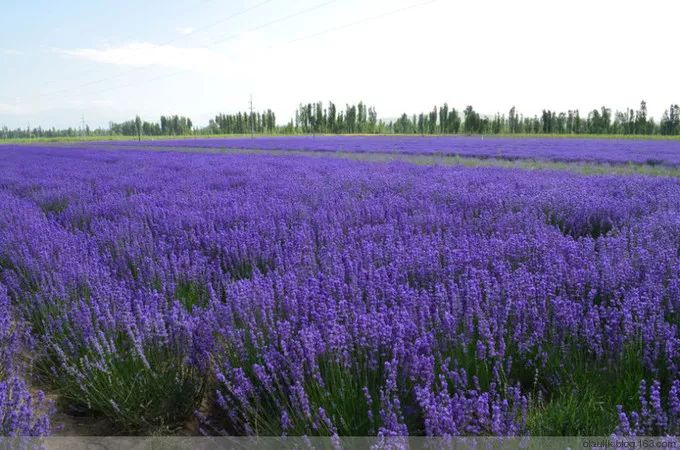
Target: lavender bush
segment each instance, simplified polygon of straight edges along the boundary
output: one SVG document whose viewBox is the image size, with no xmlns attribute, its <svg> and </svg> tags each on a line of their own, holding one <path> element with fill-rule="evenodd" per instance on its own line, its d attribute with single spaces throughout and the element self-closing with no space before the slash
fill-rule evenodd
<svg viewBox="0 0 680 450">
<path fill-rule="evenodd" d="M 40 350 L 34 365 L 71 406 L 106 416 L 124 432 L 175 431 L 199 409 L 205 432 L 270 435 L 433 435 L 610 434 L 626 413 L 633 433 L 639 428 L 628 412 L 638 410 L 640 380 L 659 380 L 655 414 L 673 418 L 680 349 L 677 326 L 680 302 L 680 181 L 661 177 L 584 176 L 566 172 L 428 167 L 319 158 L 107 150 L 81 147 L 5 147 L 0 164 L 0 278 L 17 317 L 28 323 Z"/>
<path fill-rule="evenodd" d="M 211 148 L 320 151 L 327 152 L 372 153 L 392 153 L 414 155 L 432 155 L 511 159 L 527 159 L 568 162 L 613 163 L 631 163 L 674 166 L 680 165 L 680 140 L 655 140 L 559 138 L 516 138 L 448 136 L 283 136 L 282 137 L 186 139 L 143 141 L 143 146 L 190 148 L 194 147 Z M 138 142 L 115 141 L 102 144 L 106 145 L 139 146 Z"/>
</svg>

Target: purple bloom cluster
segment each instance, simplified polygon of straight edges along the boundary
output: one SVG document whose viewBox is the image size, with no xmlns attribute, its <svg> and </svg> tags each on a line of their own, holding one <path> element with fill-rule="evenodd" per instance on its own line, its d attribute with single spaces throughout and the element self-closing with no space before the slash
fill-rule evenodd
<svg viewBox="0 0 680 450">
<path fill-rule="evenodd" d="M 640 411 L 631 411 L 628 415 L 619 404 L 617 408 L 619 415 L 619 425 L 614 433 L 625 436 L 645 436 L 654 435 L 677 436 L 680 432 L 680 380 L 674 380 L 671 384 L 666 401 L 668 408 L 664 407 L 664 400 L 662 399 L 661 384 L 658 380 L 654 380 L 648 390 L 646 381 L 642 379 L 639 390 Z"/>
<path fill-rule="evenodd" d="M 468 136 L 286 136 L 280 137 L 190 139 L 146 141 L 140 144 L 146 146 L 192 148 L 190 147 L 277 150 L 292 150 L 363 153 L 396 153 L 412 155 L 435 155 L 511 159 L 527 159 L 568 162 L 661 164 L 672 166 L 680 165 L 680 140 L 655 140 L 559 138 L 511 138 Z M 113 141 L 105 145 L 141 145 L 124 141 Z"/>
<path fill-rule="evenodd" d="M 12 314 L 10 314 L 10 304 L 4 286 L 0 283 L 0 380 L 6 377 L 15 370 L 15 356 L 18 351 L 20 346 L 21 334 L 16 328 Z"/>
<path fill-rule="evenodd" d="M 23 367 L 19 362 L 19 352 L 26 349 L 26 337 L 20 328 L 11 312 L 9 301 L 4 286 L 0 283 L 0 436 L 43 436 L 49 434 L 50 426 L 49 418 L 50 406 L 40 391 L 33 395 L 21 376 Z"/>
<path fill-rule="evenodd" d="M 31 394 L 25 382 L 20 377 L 13 377 L 0 382 L 0 436 L 44 436 L 49 434 L 50 425 L 49 418 L 49 407 L 42 393 Z"/>
<path fill-rule="evenodd" d="M 569 381 L 570 364 L 614 369 L 632 353 L 647 376 L 661 380 L 648 407 L 658 429 L 673 422 L 680 355 L 677 321 L 680 313 L 680 182 L 672 179 L 635 176 L 583 176 L 565 172 L 427 167 L 318 158 L 104 150 L 96 148 L 28 147 L 2 149 L 0 168 L 0 279 L 19 318 L 30 324 L 63 395 L 111 418 L 126 429 L 177 424 L 193 414 L 207 397 L 212 408 L 201 413 L 210 429 L 233 434 L 518 435 L 526 433 L 529 409 Z M 146 412 L 175 411 L 174 417 L 138 416 L 140 403 Z"/>
</svg>

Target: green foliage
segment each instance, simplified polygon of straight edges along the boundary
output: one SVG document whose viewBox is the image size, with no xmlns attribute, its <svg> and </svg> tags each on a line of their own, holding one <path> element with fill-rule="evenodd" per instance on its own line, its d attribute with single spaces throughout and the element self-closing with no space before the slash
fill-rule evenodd
<svg viewBox="0 0 680 450">
<path fill-rule="evenodd" d="M 255 258 L 253 261 L 245 259 L 236 261 L 228 267 L 225 267 L 225 272 L 229 273 L 229 274 L 233 280 L 239 280 L 252 279 L 256 271 L 261 274 L 265 274 L 271 270 L 273 266 L 273 263 L 263 258 Z"/>
<path fill-rule="evenodd" d="M 546 436 L 603 436 L 611 433 L 618 423 L 616 405 L 623 405 L 626 410 L 635 409 L 638 401 L 638 389 L 640 381 L 651 375 L 643 368 L 641 348 L 629 347 L 619 360 L 604 363 L 575 352 L 571 358 L 563 359 L 553 353 L 544 374 L 545 379 L 560 380 L 560 384 L 550 383 L 544 397 L 535 398 L 529 411 L 528 426 L 530 434 Z"/>
<path fill-rule="evenodd" d="M 297 132 L 318 134 L 323 133 L 337 134 L 341 133 L 354 134 L 372 134 L 390 131 L 386 124 L 378 120 L 376 111 L 374 107 L 369 107 L 361 101 L 356 105 L 347 104 L 344 111 L 338 111 L 334 103 L 329 101 L 328 108 L 324 109 L 323 102 L 300 104 L 295 114 L 294 130 Z"/>
<path fill-rule="evenodd" d="M 527 353 L 520 354 L 515 347 L 508 346 L 506 355 L 511 357 L 513 364 L 509 369 L 493 359 L 486 356 L 480 358 L 473 349 L 466 349 L 460 346 L 447 349 L 441 356 L 454 362 L 456 367 L 465 369 L 468 376 L 477 376 L 481 389 L 487 389 L 492 380 L 494 367 L 498 370 L 501 382 L 511 384 L 519 382 L 522 390 L 530 399 L 527 422 L 529 434 L 537 436 L 608 436 L 618 424 L 616 405 L 623 405 L 626 410 L 635 409 L 638 403 L 638 389 L 640 381 L 651 376 L 644 366 L 641 346 L 631 344 L 614 360 L 602 360 L 588 353 L 575 343 L 565 348 L 543 348 L 547 356 L 542 364 L 537 354 Z"/>
<path fill-rule="evenodd" d="M 226 384 L 219 387 L 223 396 L 233 406 L 234 415 L 221 418 L 229 433 L 238 435 L 246 432 L 244 423 L 249 425 L 248 432 L 263 436 L 297 435 L 320 436 L 329 436 L 336 433 L 342 436 L 362 436 L 375 435 L 380 425 L 380 391 L 383 381 L 382 364 L 370 369 L 364 358 L 358 357 L 349 368 L 329 355 L 327 358 L 321 358 L 315 375 L 308 374 L 299 388 L 303 390 L 309 405 L 308 411 L 303 411 L 296 402 L 296 395 L 287 384 L 275 378 L 272 389 L 267 389 L 254 373 L 255 360 L 248 362 L 240 361 L 243 372 L 252 382 L 257 396 L 250 397 L 248 404 L 244 404 L 238 396 L 231 393 Z M 281 422 L 284 416 L 287 423 L 285 428 Z M 414 420 L 411 429 L 416 429 Z"/>
<path fill-rule="evenodd" d="M 605 106 L 590 111 L 584 118 L 578 109 L 561 112 L 544 109 L 540 116 L 525 116 L 518 112 L 514 106 L 506 114 L 482 115 L 469 104 L 461 114 L 446 103 L 426 113 L 414 114 L 410 116 L 405 113 L 394 120 L 379 120 L 376 109 L 360 101 L 355 105 L 347 104 L 343 112 L 331 101 L 326 108 L 321 101 L 313 103 L 301 103 L 296 110 L 294 119 L 284 125 L 277 125 L 275 113 L 270 109 L 260 112 L 240 112 L 233 114 L 218 114 L 203 128 L 195 127 L 190 118 L 176 115 L 160 117 L 160 122 L 142 121 L 139 117 L 120 123 L 110 123 L 109 129 L 83 130 L 69 128 L 64 130 L 35 128 L 19 129 L 0 128 L 0 139 L 9 142 L 20 142 L 24 140 L 53 142 L 78 140 L 107 139 L 117 136 L 144 136 L 247 135 L 253 132 L 259 134 L 439 134 L 523 135 L 623 137 L 635 138 L 655 136 L 680 136 L 680 106 L 672 103 L 658 122 L 648 115 L 646 102 L 642 100 L 637 110 L 631 108 L 614 112 Z"/>
<path fill-rule="evenodd" d="M 188 364 L 184 358 L 165 348 L 153 348 L 145 351 L 143 355 L 131 350 L 107 353 L 104 358 L 89 354 L 68 366 L 61 372 L 56 380 L 57 387 L 62 399 L 70 409 L 81 410 L 107 418 L 121 433 L 166 434 L 179 430 L 199 407 L 204 395 L 206 381 L 196 368 Z"/>
<path fill-rule="evenodd" d="M 45 214 L 58 214 L 64 211 L 68 207 L 69 203 L 67 199 L 63 198 L 56 198 L 40 203 L 40 207 Z"/>
<path fill-rule="evenodd" d="M 180 281 L 176 287 L 175 296 L 186 309 L 191 312 L 195 306 L 202 307 L 208 303 L 209 299 L 208 291 L 204 284 L 194 281 Z"/>
<path fill-rule="evenodd" d="M 261 113 L 257 112 L 248 112 L 233 114 L 218 114 L 214 119 L 210 119 L 209 124 L 206 130 L 209 134 L 246 134 L 252 131 L 259 134 L 266 133 L 271 133 L 276 131 L 276 118 L 274 113 L 269 109 Z"/>
<path fill-rule="evenodd" d="M 382 380 L 382 374 L 380 370 L 371 370 L 364 364 L 359 362 L 353 371 L 332 360 L 322 360 L 319 366 L 319 373 L 325 384 L 325 389 L 317 382 L 310 380 L 305 388 L 315 409 L 322 408 L 335 426 L 339 435 L 350 436 L 361 436 L 376 434 L 376 418 L 379 418 L 379 392 Z M 363 390 L 365 386 L 374 401 L 369 405 Z"/>
</svg>

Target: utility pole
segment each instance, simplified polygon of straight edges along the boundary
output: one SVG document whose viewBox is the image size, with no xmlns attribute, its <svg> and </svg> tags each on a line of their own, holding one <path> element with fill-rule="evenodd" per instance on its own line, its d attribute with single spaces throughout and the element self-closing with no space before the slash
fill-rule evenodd
<svg viewBox="0 0 680 450">
<path fill-rule="evenodd" d="M 135 122 L 135 126 L 138 136 L 138 141 L 141 142 L 142 124 L 142 122 L 139 115 L 136 115 Z"/>
<path fill-rule="evenodd" d="M 250 94 L 249 102 L 250 108 L 250 112 L 251 132 L 251 139 L 254 138 L 254 122 L 253 107 L 252 94 Z"/>
<path fill-rule="evenodd" d="M 85 123 L 84 114 L 85 113 L 81 114 L 81 135 L 84 136 L 85 134 Z"/>
</svg>

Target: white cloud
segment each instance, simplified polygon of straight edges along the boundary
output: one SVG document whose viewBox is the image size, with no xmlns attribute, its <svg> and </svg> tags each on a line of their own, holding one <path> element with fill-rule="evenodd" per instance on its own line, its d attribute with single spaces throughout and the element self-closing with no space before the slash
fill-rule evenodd
<svg viewBox="0 0 680 450">
<path fill-rule="evenodd" d="M 176 28 L 176 31 L 181 34 L 184 35 L 188 35 L 193 33 L 194 32 L 194 28 L 189 26 L 187 27 L 180 27 Z"/>
<path fill-rule="evenodd" d="M 35 108 L 33 105 L 15 103 L 17 104 L 0 103 L 0 114 L 15 115 L 19 116 L 30 115 L 35 113 L 39 111 L 39 108 Z"/>
<path fill-rule="evenodd" d="M 277 61 L 284 56 L 280 54 L 281 48 L 277 49 L 259 33 L 246 32 L 226 39 L 222 42 L 214 40 L 208 47 L 184 47 L 169 45 L 159 45 L 147 42 L 136 42 L 123 45 L 98 48 L 54 49 L 54 51 L 68 57 L 104 64 L 135 67 L 154 66 L 169 69 L 179 69 L 206 75 L 217 73 L 249 72 L 254 69 L 254 64 L 264 70 L 271 65 L 272 61 Z"/>
<path fill-rule="evenodd" d="M 22 51 L 14 49 L 8 48 L 0 48 L 0 54 L 8 55 L 13 56 L 17 56 L 25 54 Z"/>
<path fill-rule="evenodd" d="M 122 46 L 102 49 L 87 48 L 59 50 L 62 54 L 80 59 L 107 64 L 127 66 L 155 66 L 196 71 L 200 71 L 222 67 L 228 62 L 223 54 L 206 48 L 177 47 L 169 45 L 159 45 L 141 42 L 143 43 L 133 43 Z"/>
</svg>

